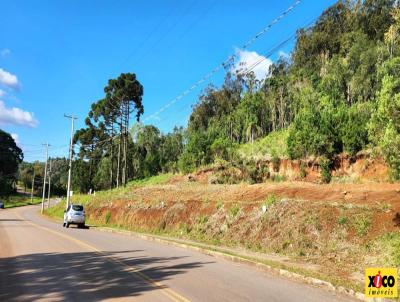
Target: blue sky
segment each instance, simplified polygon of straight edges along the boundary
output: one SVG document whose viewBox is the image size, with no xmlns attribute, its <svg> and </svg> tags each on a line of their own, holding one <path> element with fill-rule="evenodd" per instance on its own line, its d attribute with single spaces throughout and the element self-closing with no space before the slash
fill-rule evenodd
<svg viewBox="0 0 400 302">
<path fill-rule="evenodd" d="M 134 1 L 73 0 L 65 1 L 13 1 L 0 1 L 2 14 L 0 21 L 0 128 L 14 135 L 24 152 L 26 161 L 45 159 L 42 143 L 50 142 L 50 156 L 67 156 L 71 121 L 63 117 L 64 113 L 78 115 L 77 128 L 82 127 L 91 103 L 103 97 L 103 89 L 108 79 L 117 77 L 121 72 L 134 72 L 144 87 L 144 118 L 152 115 L 236 51 L 243 61 L 256 59 L 318 16 L 335 1 L 319 1 L 303 0 L 293 11 L 261 37 L 245 51 L 240 51 L 241 46 L 292 4 L 294 0 L 268 1 L 208 0 L 164 1 L 160 0 Z M 224 74 L 221 70 L 208 81 L 154 118 L 147 119 L 145 123 L 153 123 L 166 133 L 176 125 L 186 125 L 192 106 L 196 101 L 201 90 L 209 83 L 220 84 Z M 290 54 L 294 41 L 282 46 L 281 52 Z M 270 58 L 273 62 L 279 56 L 277 51 Z M 266 60 L 263 66 L 271 62 Z"/>
</svg>

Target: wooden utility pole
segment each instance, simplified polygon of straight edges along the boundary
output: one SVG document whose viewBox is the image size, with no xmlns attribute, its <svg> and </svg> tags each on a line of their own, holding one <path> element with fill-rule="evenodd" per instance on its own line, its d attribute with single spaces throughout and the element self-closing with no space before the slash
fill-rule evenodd
<svg viewBox="0 0 400 302">
<path fill-rule="evenodd" d="M 49 162 L 49 166 L 48 181 L 48 193 L 47 208 L 50 208 L 50 202 L 51 182 L 52 166 L 52 162 L 50 158 Z"/>
<path fill-rule="evenodd" d="M 33 197 L 34 187 L 35 175 L 35 171 L 33 171 L 32 183 L 31 188 L 31 203 L 33 203 Z"/>
<path fill-rule="evenodd" d="M 74 120 L 77 119 L 74 115 L 69 116 L 64 114 L 64 117 L 72 119 L 71 120 L 71 125 L 72 123 L 71 130 L 70 144 L 69 153 L 69 166 L 68 177 L 67 192 L 67 196 L 66 207 L 67 209 L 70 203 L 70 194 L 71 180 L 72 162 L 73 144 L 74 123 Z"/>
<path fill-rule="evenodd" d="M 44 174 L 43 189 L 42 198 L 41 213 L 43 213 L 44 209 L 45 192 L 46 184 L 47 169 L 48 157 L 48 149 L 49 145 L 48 143 L 44 144 L 42 144 L 46 146 L 46 158 Z"/>
</svg>

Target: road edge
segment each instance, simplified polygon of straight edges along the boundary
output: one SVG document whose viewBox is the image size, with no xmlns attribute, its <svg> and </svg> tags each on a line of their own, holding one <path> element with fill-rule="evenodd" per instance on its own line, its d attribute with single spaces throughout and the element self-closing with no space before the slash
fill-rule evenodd
<svg viewBox="0 0 400 302">
<path fill-rule="evenodd" d="M 200 244 L 184 243 L 178 241 L 173 238 L 149 234 L 145 234 L 132 231 L 120 230 L 108 227 L 96 226 L 96 229 L 100 231 L 131 236 L 146 240 L 196 251 L 206 255 L 231 261 L 233 262 L 246 264 L 261 270 L 272 272 L 284 277 L 321 288 L 354 298 L 363 301 L 372 302 L 370 301 L 391 302 L 386 299 L 375 299 L 367 298 L 364 294 L 342 286 L 335 286 L 331 283 L 327 281 L 293 272 L 286 269 L 277 268 L 262 262 L 248 258 L 239 254 L 232 254 L 225 251 L 221 248 L 215 246 L 213 249 L 205 247 Z"/>
<path fill-rule="evenodd" d="M 174 238 L 167 237 L 158 235 L 148 234 L 125 230 L 121 230 L 110 227 L 98 226 L 91 226 L 98 231 L 125 235 L 139 238 L 144 240 L 156 242 L 199 252 L 203 254 L 238 263 L 246 264 L 261 270 L 274 273 L 283 277 L 294 280 L 328 290 L 335 293 L 348 296 L 362 301 L 371 302 L 391 302 L 392 300 L 381 298 L 368 298 L 363 293 L 341 286 L 334 286 L 331 282 L 293 272 L 289 270 L 275 267 L 239 254 L 240 253 L 233 254 L 228 252 L 217 246 L 207 247 L 200 243 L 183 243 Z M 41 216 L 53 221 L 61 221 L 61 219 L 46 215 L 41 215 Z"/>
</svg>

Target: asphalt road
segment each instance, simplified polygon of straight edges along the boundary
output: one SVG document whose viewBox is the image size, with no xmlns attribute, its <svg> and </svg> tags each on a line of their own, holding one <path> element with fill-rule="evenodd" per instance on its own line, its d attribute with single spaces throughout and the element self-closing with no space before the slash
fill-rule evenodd
<svg viewBox="0 0 400 302">
<path fill-rule="evenodd" d="M 89 229 L 65 228 L 60 225 L 40 216 L 37 205 L 13 209 L 0 210 L 0 301 L 98 301 L 103 300 L 172 301 L 319 301 L 349 301 L 350 299 L 325 290 L 282 278 L 246 265 L 215 258 L 193 251 L 123 235 L 101 232 L 93 228 Z"/>
</svg>

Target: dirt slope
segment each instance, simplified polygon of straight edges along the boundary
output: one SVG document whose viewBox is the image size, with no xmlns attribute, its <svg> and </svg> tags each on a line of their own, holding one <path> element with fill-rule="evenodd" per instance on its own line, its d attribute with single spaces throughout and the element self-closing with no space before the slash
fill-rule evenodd
<svg viewBox="0 0 400 302">
<path fill-rule="evenodd" d="M 331 184 L 325 185 L 303 182 L 285 182 L 279 183 L 269 182 L 261 184 L 216 185 L 191 181 L 182 176 L 175 176 L 163 184 L 133 187 L 107 194 L 99 194 L 86 205 L 90 220 L 95 222 L 122 227 L 133 230 L 163 234 L 215 244 L 242 248 L 257 252 L 289 256 L 292 261 L 300 261 L 325 273 L 334 274 L 361 282 L 364 267 L 384 265 L 400 265 L 400 184 L 378 183 L 352 184 Z"/>
</svg>

